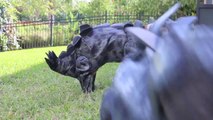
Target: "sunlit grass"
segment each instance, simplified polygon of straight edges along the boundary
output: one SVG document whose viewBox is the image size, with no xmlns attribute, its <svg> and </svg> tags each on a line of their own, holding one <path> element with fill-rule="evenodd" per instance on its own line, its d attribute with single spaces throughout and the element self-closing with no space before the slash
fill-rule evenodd
<svg viewBox="0 0 213 120">
<path fill-rule="evenodd" d="M 66 50 L 66 47 L 64 46 L 62 47 L 56 47 L 44 48 L 34 49 L 22 50 L 12 51 L 4 52 L 0 52 L 0 65 L 1 69 L 0 73 L 0 77 L 4 75 L 13 74 L 22 70 L 29 68 L 33 66 L 44 62 L 45 52 L 48 52 L 50 50 L 55 50 L 58 55 L 62 50 Z"/>
<path fill-rule="evenodd" d="M 11 119 L 37 119 L 44 120 L 48 119 L 83 120 L 99 120 L 99 109 L 103 93 L 106 88 L 110 86 L 113 77 L 118 64 L 114 63 L 108 64 L 104 66 L 98 71 L 96 83 L 97 87 L 96 91 L 90 95 L 86 95 L 82 93 L 78 81 L 72 78 L 61 75 L 50 70 L 44 60 L 45 52 L 50 50 L 54 50 L 57 55 L 63 50 L 66 50 L 66 45 L 61 47 L 56 47 L 40 48 L 24 50 L 13 51 L 5 52 L 0 52 L 0 120 Z"/>
</svg>

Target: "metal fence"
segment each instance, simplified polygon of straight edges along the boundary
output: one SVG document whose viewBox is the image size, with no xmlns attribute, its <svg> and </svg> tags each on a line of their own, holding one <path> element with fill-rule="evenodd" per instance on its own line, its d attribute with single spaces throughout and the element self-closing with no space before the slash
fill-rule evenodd
<svg viewBox="0 0 213 120">
<path fill-rule="evenodd" d="M 95 16 L 88 16 L 80 17 L 73 19 L 55 20 L 51 18 L 49 21 L 23 21 L 15 23 L 2 24 L 1 27 L 3 31 L 1 34 L 0 43 L 0 51 L 2 51 L 7 50 L 4 48 L 13 49 L 19 49 L 14 47 L 9 46 L 9 43 L 14 44 L 15 41 L 18 41 L 17 45 L 18 44 L 22 50 L 23 49 L 40 47 L 55 46 L 66 45 L 70 43 L 74 35 L 78 34 L 79 30 L 79 26 L 86 23 L 94 26 L 98 24 L 107 23 L 107 22 L 111 24 L 115 23 L 131 21 L 134 22 L 136 19 L 141 20 L 145 23 L 147 23 L 148 22 L 150 18 L 156 18 L 156 16 L 154 15 L 145 15 L 138 13 L 111 13 L 105 12 L 105 13 Z M 7 34 L 2 34 L 5 33 Z"/>
</svg>

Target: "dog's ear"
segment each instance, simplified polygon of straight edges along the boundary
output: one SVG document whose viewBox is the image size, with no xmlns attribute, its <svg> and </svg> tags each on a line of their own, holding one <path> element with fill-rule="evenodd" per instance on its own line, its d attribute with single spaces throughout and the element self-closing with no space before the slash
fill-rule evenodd
<svg viewBox="0 0 213 120">
<path fill-rule="evenodd" d="M 80 47 L 81 41 L 81 36 L 77 35 L 79 36 L 75 36 L 72 41 L 72 43 L 74 47 Z"/>
<path fill-rule="evenodd" d="M 91 26 L 87 24 L 84 24 L 80 26 L 80 34 L 83 38 L 84 37 L 90 34 L 91 32 L 92 34 L 93 28 Z"/>
</svg>

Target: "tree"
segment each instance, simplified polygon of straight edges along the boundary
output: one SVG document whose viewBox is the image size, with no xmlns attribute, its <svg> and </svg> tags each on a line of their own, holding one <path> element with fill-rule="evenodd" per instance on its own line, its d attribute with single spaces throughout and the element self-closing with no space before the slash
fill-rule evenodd
<svg viewBox="0 0 213 120">
<path fill-rule="evenodd" d="M 114 11 L 114 5 L 111 0 L 91 0 L 93 1 L 86 3 L 88 2 L 78 2 L 78 4 L 79 5 L 75 6 L 75 10 L 79 10 L 77 11 L 86 15 L 95 15 L 99 13 L 104 13 L 106 11 L 110 11 L 108 12 Z"/>
<path fill-rule="evenodd" d="M 7 0 L 0 0 L 0 22 L 3 23 L 12 22 L 13 20 L 17 20 L 17 16 L 15 15 L 19 12 L 15 9 L 14 4 L 17 5 L 20 3 L 14 3 L 14 0 L 9 0 L 11 1 Z"/>
<path fill-rule="evenodd" d="M 13 4 L 14 8 L 18 11 L 16 15 L 17 15 L 20 20 L 24 19 L 22 18 L 29 20 L 37 20 L 48 19 L 48 16 L 53 15 L 64 15 L 66 16 L 71 10 L 72 12 L 72 0 L 18 0 L 20 1 L 14 0 L 10 0 L 10 3 Z M 5 0 L 4 0 L 2 1 L 7 1 Z M 20 4 L 17 4 L 18 3 Z"/>
<path fill-rule="evenodd" d="M 58 18 L 64 18 L 62 19 L 69 18 L 74 14 L 74 16 L 78 13 L 86 15 L 93 16 L 101 12 L 109 11 L 110 12 L 126 12 L 124 11 L 132 12 L 130 11 L 152 15 L 160 15 L 170 8 L 170 7 L 178 1 L 180 1 L 183 5 L 178 14 L 183 15 L 194 15 L 196 12 L 196 1 L 194 0 L 139 0 L 91 0 L 90 2 L 86 2 L 78 0 L 0 0 L 0 6 L 1 12 L 4 8 L 5 10 L 5 18 L 9 18 L 15 20 L 47 20 L 48 16 L 53 15 L 57 17 Z M 73 5 L 73 1 L 77 2 L 77 3 L 74 7 Z"/>
<path fill-rule="evenodd" d="M 173 5 L 177 2 L 178 2 L 178 1 L 182 3 L 182 6 L 181 11 L 185 12 L 184 16 L 185 15 L 192 15 L 191 12 L 195 12 L 196 8 L 196 1 L 194 0 L 186 0 L 188 1 L 184 0 L 130 0 L 126 1 L 128 2 L 126 7 L 125 9 L 129 10 L 127 11 L 132 11 L 143 12 L 145 14 L 151 14 L 160 15 L 170 8 Z"/>
</svg>

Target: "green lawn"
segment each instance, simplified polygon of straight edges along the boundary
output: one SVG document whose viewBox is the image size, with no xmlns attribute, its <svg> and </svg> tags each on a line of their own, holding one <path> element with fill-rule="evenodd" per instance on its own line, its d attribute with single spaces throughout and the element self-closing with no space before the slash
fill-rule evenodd
<svg viewBox="0 0 213 120">
<path fill-rule="evenodd" d="M 21 50 L 4 52 L 0 52 L 0 120 L 12 119 L 16 119 L 51 120 L 49 119 L 58 120 L 99 120 L 99 109 L 103 93 L 106 88 L 110 86 L 113 77 L 118 66 L 118 63 L 114 63 L 108 64 L 99 69 L 97 76 L 96 83 L 96 91 L 93 93 L 88 95 L 81 93 L 80 85 L 78 81 L 72 78 L 64 76 L 50 70 L 44 60 L 45 52 L 50 50 L 54 50 L 58 55 L 62 50 L 66 50 L 66 46 L 56 47 L 40 48 L 25 50 Z"/>
</svg>

